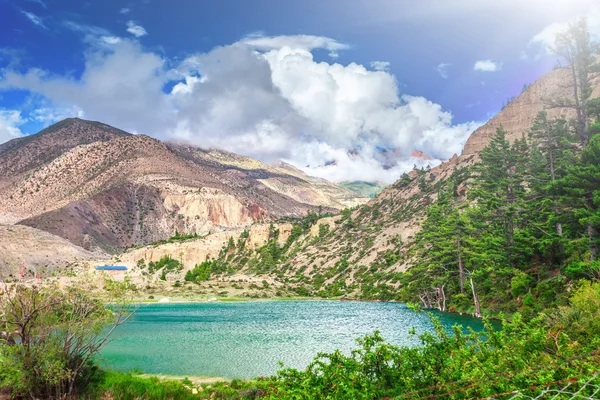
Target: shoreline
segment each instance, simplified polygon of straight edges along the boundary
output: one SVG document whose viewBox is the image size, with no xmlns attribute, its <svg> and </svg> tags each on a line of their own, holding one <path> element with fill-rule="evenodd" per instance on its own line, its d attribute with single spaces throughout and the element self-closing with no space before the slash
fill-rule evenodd
<svg viewBox="0 0 600 400">
<path fill-rule="evenodd" d="M 179 381 L 188 380 L 197 385 L 206 384 L 211 384 L 221 382 L 227 383 L 232 381 L 233 379 L 223 377 L 211 376 L 183 376 L 179 375 L 159 374 L 143 373 L 136 374 L 132 372 L 124 372 L 125 373 L 131 373 L 138 377 L 145 378 L 156 378 L 162 381 L 172 381 L 176 380 Z M 118 372 L 122 372 L 124 371 L 115 371 Z"/>
<path fill-rule="evenodd" d="M 235 298 L 194 299 L 180 299 L 176 298 L 172 300 L 167 297 L 156 300 L 154 299 L 150 300 L 146 299 L 140 301 L 136 299 L 131 300 L 131 304 L 136 305 L 178 304 L 194 304 L 217 303 L 234 303 L 257 302 L 271 302 L 280 301 L 284 302 L 289 301 L 320 301 L 343 302 L 383 303 L 397 303 L 406 304 L 406 302 L 397 300 L 367 300 L 359 299 L 337 298 L 303 297 L 281 297 L 259 298 L 247 298 L 243 297 Z M 107 305 L 119 304 L 116 302 L 110 301 L 104 303 Z M 160 301 L 166 298 L 169 300 Z M 449 313 L 455 313 L 457 312 L 452 312 L 446 311 Z"/>
</svg>

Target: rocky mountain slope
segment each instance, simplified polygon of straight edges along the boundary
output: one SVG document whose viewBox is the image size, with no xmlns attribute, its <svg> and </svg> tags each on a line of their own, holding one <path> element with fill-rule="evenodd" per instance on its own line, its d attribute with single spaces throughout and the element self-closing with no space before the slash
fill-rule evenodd
<svg viewBox="0 0 600 400">
<path fill-rule="evenodd" d="M 424 182 L 428 189 L 420 188 L 417 170 L 409 173 L 410 179 L 401 179 L 386 188 L 370 202 L 345 217 L 338 217 L 335 224 L 330 224 L 330 233 L 315 243 L 309 242 L 285 262 L 291 267 L 286 273 L 286 277 L 294 277 L 297 271 L 310 271 L 311 276 L 325 276 L 326 280 L 320 285 L 321 289 L 340 275 L 344 277 L 348 285 L 359 284 L 387 283 L 393 287 L 397 285 L 394 277 L 397 272 L 405 271 L 410 265 L 411 261 L 405 250 L 420 228 L 427 206 L 435 200 L 437 187 L 452 176 L 459 183 L 464 180 L 460 171 L 478 161 L 480 152 L 489 142 L 491 135 L 502 125 L 508 133 L 507 138 L 511 141 L 527 136 L 537 113 L 546 107 L 546 99 L 569 96 L 573 91 L 568 85 L 569 79 L 568 70 L 558 69 L 547 74 L 532 84 L 494 117 L 472 134 L 466 143 L 462 154 L 424 173 Z M 551 108 L 547 110 L 549 117 L 574 118 L 573 110 L 565 108 Z M 595 79 L 592 97 L 600 96 L 600 80 Z M 459 184 L 459 195 L 466 196 L 465 192 Z"/>
<path fill-rule="evenodd" d="M 92 262 L 99 262 L 106 259 L 110 259 L 109 255 L 100 251 L 91 252 L 75 245 L 65 239 L 41 230 L 21 225 L 0 225 L 0 279 L 13 279 L 20 276 L 21 268 L 25 267 L 24 272 L 27 278 L 31 278 L 38 274 L 42 277 L 47 277 L 70 266 L 75 267 Z"/>
<path fill-rule="evenodd" d="M 0 146 L 0 222 L 24 225 L 50 232 L 86 249 L 101 249 L 112 252 L 131 246 L 168 238 L 176 232 L 196 232 L 201 234 L 225 228 L 235 228 L 287 216 L 301 216 L 320 207 L 330 211 L 361 202 L 353 193 L 328 182 L 313 179 L 297 171 L 290 173 L 286 168 L 272 167 L 252 159 L 221 151 L 207 150 L 181 144 L 165 143 L 144 135 L 132 135 L 103 124 L 79 119 L 67 119 L 34 135 L 10 141 Z"/>
</svg>

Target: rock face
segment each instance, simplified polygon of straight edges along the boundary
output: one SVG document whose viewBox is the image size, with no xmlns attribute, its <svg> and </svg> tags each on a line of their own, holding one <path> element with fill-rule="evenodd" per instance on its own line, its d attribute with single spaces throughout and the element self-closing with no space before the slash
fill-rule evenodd
<svg viewBox="0 0 600 400">
<path fill-rule="evenodd" d="M 499 113 L 472 134 L 466 142 L 460 159 L 466 159 L 472 156 L 477 156 L 489 142 L 490 138 L 501 124 L 508 133 L 507 138 L 512 141 L 527 135 L 538 112 L 544 109 L 546 99 L 572 97 L 573 89 L 569 87 L 570 73 L 567 69 L 557 69 L 545 75 L 532 84 L 520 95 L 511 102 Z M 547 109 L 550 118 L 558 117 L 569 118 L 574 118 L 573 110 L 564 108 Z M 598 80 L 596 80 L 592 97 L 600 97 L 600 88 Z"/>
<path fill-rule="evenodd" d="M 132 135 L 101 123 L 74 119 L 67 119 L 34 135 L 10 141 L 0 146 L 0 223 L 21 224 L 48 231 L 84 248 L 118 252 L 126 247 L 152 242 L 173 236 L 175 232 L 204 234 L 210 231 L 243 227 L 259 221 L 268 221 L 285 216 L 301 216 L 323 205 L 328 212 L 344 207 L 347 203 L 360 202 L 353 193 L 328 182 L 311 178 L 298 171 L 291 172 L 283 168 L 271 167 L 256 160 L 221 151 L 202 149 L 192 146 L 162 142 L 144 135 Z"/>
<path fill-rule="evenodd" d="M 192 268 L 197 264 L 202 262 L 210 258 L 216 258 L 219 253 L 232 237 L 236 242 L 244 229 L 239 228 L 231 230 L 216 232 L 205 237 L 177 243 L 169 243 L 156 246 L 151 245 L 136 249 L 127 251 L 119 256 L 120 261 L 125 265 L 132 267 L 136 265 L 138 260 L 142 259 L 146 262 L 157 261 L 164 256 L 168 255 L 181 261 L 184 266 L 184 271 Z M 247 229 L 249 235 L 248 245 L 250 249 L 254 250 L 263 246 L 268 242 L 269 234 L 270 224 L 256 224 Z M 278 242 L 282 246 L 291 234 L 292 224 L 285 223 L 283 224 L 274 224 L 274 227 L 279 230 Z"/>
<path fill-rule="evenodd" d="M 421 151 L 417 150 L 413 150 L 411 154 L 411 156 L 425 160 L 432 160 L 434 159 L 430 157 L 426 154 Z"/>
</svg>

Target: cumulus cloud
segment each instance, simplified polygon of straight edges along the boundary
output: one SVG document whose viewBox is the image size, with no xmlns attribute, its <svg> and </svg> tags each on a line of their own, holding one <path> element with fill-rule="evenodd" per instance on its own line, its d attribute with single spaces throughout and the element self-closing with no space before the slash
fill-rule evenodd
<svg viewBox="0 0 600 400">
<path fill-rule="evenodd" d="M 127 22 L 127 32 L 131 33 L 133 35 L 138 38 L 147 35 L 147 30 L 146 32 L 145 28 L 140 25 L 135 23 L 135 22 L 131 20 Z"/>
<path fill-rule="evenodd" d="M 20 111 L 12 110 L 0 109 L 0 143 L 3 143 L 9 140 L 23 136 L 22 133 L 18 127 L 25 122 L 21 117 Z"/>
<path fill-rule="evenodd" d="M 128 14 L 130 12 L 130 8 L 124 7 L 125 8 L 121 8 L 120 11 L 121 14 Z"/>
<path fill-rule="evenodd" d="M 24 15 L 35 25 L 40 27 L 44 29 L 48 29 L 45 25 L 42 18 L 31 12 L 25 11 L 21 11 L 23 15 Z"/>
<path fill-rule="evenodd" d="M 502 69 L 502 63 L 488 59 L 486 60 L 480 60 L 475 62 L 474 66 L 474 70 L 476 70 L 486 72 L 494 72 L 498 71 Z"/>
<path fill-rule="evenodd" d="M 449 63 L 439 63 L 436 69 L 442 78 L 447 79 L 448 77 L 448 68 L 452 65 Z"/>
<path fill-rule="evenodd" d="M 37 118 L 50 120 L 69 113 L 104 122 L 134 132 L 146 133 L 162 139 L 187 141 L 204 147 L 216 147 L 268 161 L 282 159 L 302 168 L 310 174 L 334 180 L 376 180 L 392 182 L 414 165 L 435 164 L 460 152 L 466 139 L 479 123 L 453 124 L 451 113 L 423 97 L 400 94 L 397 79 L 381 63 L 371 69 L 357 63 L 343 64 L 314 61 L 313 50 L 339 51 L 348 47 L 332 39 L 307 35 L 268 37 L 253 35 L 230 45 L 215 48 L 209 52 L 193 54 L 177 63 L 168 62 L 156 53 L 142 49 L 136 40 L 122 39 L 109 47 L 96 47 L 86 53 L 86 63 L 82 77 L 59 76 L 37 69 L 26 71 L 6 70 L 0 88 L 17 88 L 40 94 L 58 111 L 54 113 L 41 106 Z M 415 147 L 438 160 L 427 162 L 410 156 Z"/>
</svg>

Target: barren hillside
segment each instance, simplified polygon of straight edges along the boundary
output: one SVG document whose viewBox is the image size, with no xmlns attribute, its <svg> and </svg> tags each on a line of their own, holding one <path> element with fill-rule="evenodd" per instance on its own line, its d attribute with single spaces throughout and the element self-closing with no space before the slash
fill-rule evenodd
<svg viewBox="0 0 600 400">
<path fill-rule="evenodd" d="M 352 193 L 328 182 L 314 181 L 310 177 L 287 173 L 252 159 L 220 151 L 205 150 L 191 146 L 165 143 L 143 135 L 131 135 L 103 124 L 77 119 L 68 119 L 28 137 L 10 141 L 0 146 L 0 186 L 0 222 L 17 223 L 48 231 L 87 249 L 98 248 L 115 252 L 127 247 L 170 237 L 176 232 L 196 232 L 202 234 L 220 229 L 246 226 L 257 221 L 267 221 L 286 216 L 301 216 L 322 206 L 330 211 L 360 202 Z"/>
<path fill-rule="evenodd" d="M 38 274 L 42 277 L 50 276 L 54 273 L 67 267 L 85 266 L 89 263 L 99 262 L 104 259 L 108 259 L 109 255 L 101 251 L 91 252 L 79 247 L 64 239 L 41 230 L 19 225 L 0 225 L 0 278 L 4 279 L 17 278 L 24 265 L 26 277 L 31 278 Z"/>
</svg>

